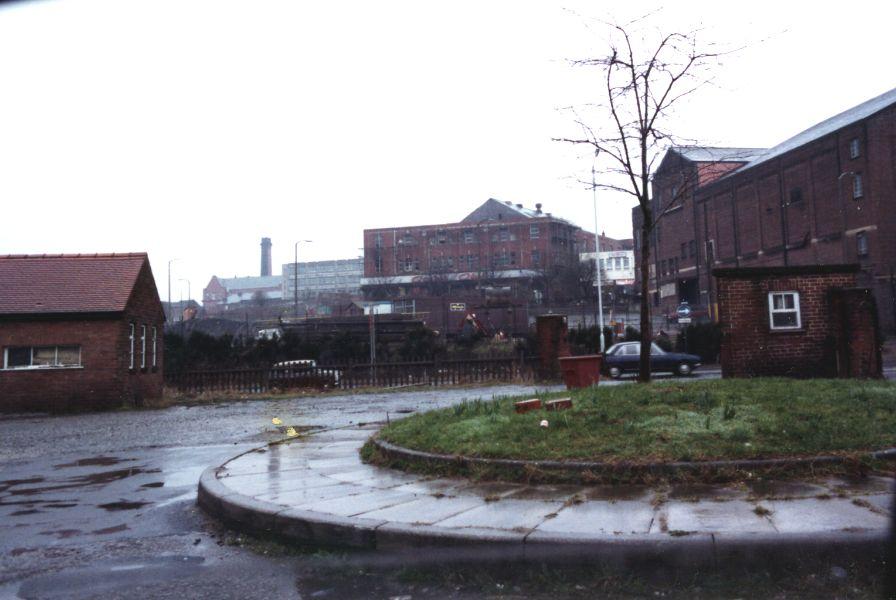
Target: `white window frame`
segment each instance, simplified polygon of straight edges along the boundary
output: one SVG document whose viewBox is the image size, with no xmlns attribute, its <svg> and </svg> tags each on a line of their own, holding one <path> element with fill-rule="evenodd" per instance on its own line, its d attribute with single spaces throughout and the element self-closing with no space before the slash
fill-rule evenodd
<svg viewBox="0 0 896 600">
<path fill-rule="evenodd" d="M 862 174 L 860 173 L 855 173 L 853 179 L 853 198 L 858 199 L 862 198 L 864 194 Z"/>
<path fill-rule="evenodd" d="M 82 346 L 72 344 L 70 345 L 63 345 L 47 346 L 45 345 L 28 347 L 30 356 L 29 360 L 30 364 L 26 366 L 9 366 L 9 362 L 8 353 L 11 348 L 22 348 L 25 346 L 13 346 L 3 348 L 2 366 L 2 370 L 34 370 L 83 368 L 82 361 Z M 54 348 L 54 364 L 48 365 L 33 365 L 35 348 L 50 348 Z M 58 356 L 60 347 L 68 348 L 77 347 L 78 351 L 78 359 L 77 364 L 72 364 L 60 365 Z"/>
<path fill-rule="evenodd" d="M 532 239 L 539 239 L 540 237 L 540 230 L 538 225 L 530 225 L 529 234 L 529 238 Z"/>
<path fill-rule="evenodd" d="M 867 257 L 869 254 L 869 244 L 868 235 L 866 231 L 861 231 L 856 234 L 856 249 L 858 257 Z"/>
<path fill-rule="evenodd" d="M 153 325 L 152 330 L 152 367 L 153 369 L 157 368 L 157 327 Z"/>
<path fill-rule="evenodd" d="M 135 324 L 130 322 L 129 327 L 129 369 L 133 370 L 135 366 Z"/>
<path fill-rule="evenodd" d="M 141 325 L 141 338 L 140 336 L 141 344 L 141 370 L 146 368 L 146 324 Z"/>
<path fill-rule="evenodd" d="M 785 330 L 797 330 L 802 329 L 800 297 L 799 292 L 795 291 L 774 291 L 768 293 L 768 303 L 769 325 L 770 329 L 778 331 Z M 777 296 L 789 296 L 793 296 L 794 302 L 794 309 L 774 309 L 774 298 Z M 796 325 L 780 326 L 774 325 L 774 314 L 787 314 L 795 313 L 796 321 Z"/>
</svg>

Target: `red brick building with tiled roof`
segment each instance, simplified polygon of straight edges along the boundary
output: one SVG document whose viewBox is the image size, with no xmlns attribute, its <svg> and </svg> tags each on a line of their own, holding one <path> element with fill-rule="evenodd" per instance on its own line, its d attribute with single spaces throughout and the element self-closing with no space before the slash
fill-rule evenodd
<svg viewBox="0 0 896 600">
<path fill-rule="evenodd" d="M 44 410 L 73 410 L 121 406 L 160 396 L 163 382 L 162 363 L 164 314 L 146 253 L 128 254 L 58 255 L 18 255 L 0 256 L 0 412 Z"/>
</svg>

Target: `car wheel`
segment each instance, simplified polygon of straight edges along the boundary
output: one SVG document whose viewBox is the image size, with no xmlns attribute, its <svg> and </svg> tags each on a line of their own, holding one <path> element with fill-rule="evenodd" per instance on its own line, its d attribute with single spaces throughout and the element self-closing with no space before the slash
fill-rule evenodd
<svg viewBox="0 0 896 600">
<path fill-rule="evenodd" d="M 687 363 L 680 363 L 677 368 L 677 374 L 681 376 L 686 376 L 690 375 L 692 371 L 692 367 Z"/>
<path fill-rule="evenodd" d="M 608 371 L 609 376 L 614 379 L 618 379 L 621 375 L 621 370 L 617 367 L 613 366 L 615 367 L 610 367 Z"/>
</svg>

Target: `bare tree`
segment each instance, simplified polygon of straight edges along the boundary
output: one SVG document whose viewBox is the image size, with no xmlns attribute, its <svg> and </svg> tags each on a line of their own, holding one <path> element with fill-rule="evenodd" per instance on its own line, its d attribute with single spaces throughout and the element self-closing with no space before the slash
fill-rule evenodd
<svg viewBox="0 0 896 600">
<path fill-rule="evenodd" d="M 641 19 L 624 25 L 607 24 L 611 32 L 608 53 L 602 57 L 573 61 L 574 65 L 599 68 L 602 72 L 605 98 L 597 106 L 602 113 L 596 122 L 604 125 L 592 126 L 576 114 L 575 122 L 584 134 L 577 138 L 554 138 L 559 141 L 592 146 L 596 156 L 603 156 L 611 164 L 600 172 L 607 178 L 593 184 L 599 188 L 625 193 L 636 198 L 641 215 L 641 228 L 636 243 L 640 243 L 640 284 L 642 298 L 640 314 L 641 343 L 639 381 L 650 381 L 650 351 L 652 332 L 648 291 L 650 256 L 650 238 L 656 224 L 668 208 L 676 204 L 691 186 L 683 185 L 661 206 L 651 202 L 650 177 L 656 162 L 666 149 L 682 142 L 666 129 L 672 109 L 709 80 L 705 76 L 718 62 L 721 53 L 700 49 L 696 31 L 652 35 L 646 33 L 645 20 Z"/>
</svg>

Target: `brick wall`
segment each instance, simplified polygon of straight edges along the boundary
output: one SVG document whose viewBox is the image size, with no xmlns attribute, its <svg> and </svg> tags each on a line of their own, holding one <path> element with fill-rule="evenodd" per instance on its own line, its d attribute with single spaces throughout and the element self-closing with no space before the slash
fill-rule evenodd
<svg viewBox="0 0 896 600">
<path fill-rule="evenodd" d="M 842 265 L 826 267 L 812 267 L 733 269 L 721 269 L 714 272 L 718 286 L 719 313 L 722 330 L 721 364 L 723 377 L 779 376 L 800 377 L 836 376 L 835 341 L 838 322 L 831 299 L 832 290 L 855 287 L 857 266 Z M 770 325 L 769 306 L 769 292 L 799 292 L 801 327 L 797 330 L 772 330 Z"/>
</svg>

